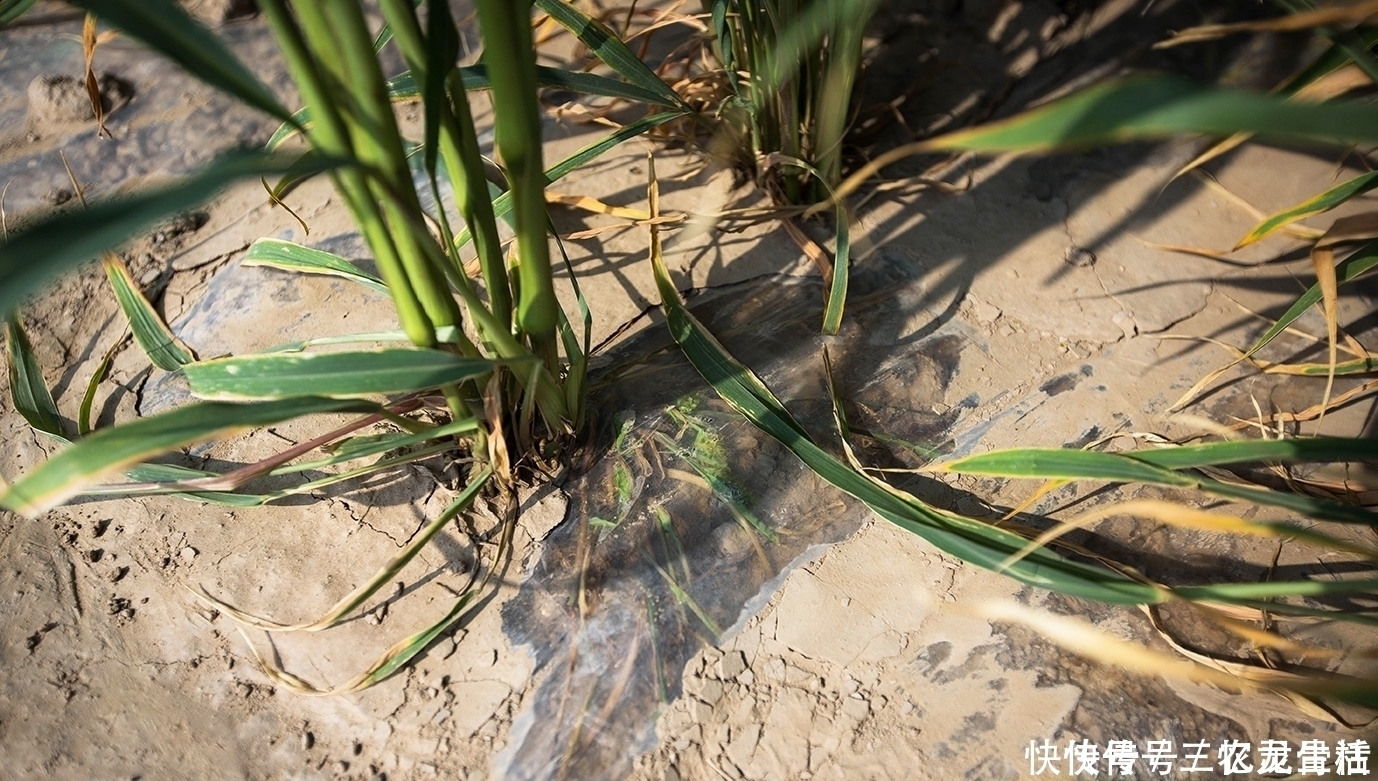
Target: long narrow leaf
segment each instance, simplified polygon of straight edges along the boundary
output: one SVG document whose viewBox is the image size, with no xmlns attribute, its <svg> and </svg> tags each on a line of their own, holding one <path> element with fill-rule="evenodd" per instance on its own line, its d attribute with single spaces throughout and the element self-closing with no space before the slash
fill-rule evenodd
<svg viewBox="0 0 1378 781">
<path fill-rule="evenodd" d="M 184 370 L 193 394 L 204 399 L 224 401 L 282 399 L 306 395 L 345 397 L 418 391 L 456 383 L 492 371 L 494 364 L 486 359 L 466 358 L 438 350 L 402 349 L 305 354 L 275 353 L 218 359 L 188 365 Z"/>
<path fill-rule="evenodd" d="M 543 66 L 536 66 L 537 83 L 540 87 L 566 90 L 581 94 L 621 99 L 640 104 L 682 109 L 682 102 L 668 98 L 662 92 L 649 90 L 637 85 L 600 75 Z M 484 91 L 492 89 L 487 66 L 482 64 L 457 68 L 465 89 L 471 91 Z M 421 97 L 419 88 L 410 72 L 404 72 L 388 80 L 390 98 L 397 100 L 415 99 Z"/>
<path fill-rule="evenodd" d="M 59 437 L 64 437 L 60 416 L 33 351 L 16 312 L 5 319 L 5 337 L 8 355 L 8 369 L 11 394 L 16 411 L 36 430 Z"/>
<path fill-rule="evenodd" d="M 104 379 L 116 353 L 123 341 L 123 338 L 113 344 L 104 354 L 87 384 L 79 409 L 77 421 L 78 437 L 84 437 L 92 431 L 91 416 L 96 395 L 100 384 Z"/>
<path fill-rule="evenodd" d="M 168 464 L 140 464 L 123 471 L 126 478 L 138 482 L 175 482 L 217 477 L 216 473 Z M 171 495 L 188 500 L 227 506 L 244 507 L 260 506 L 266 502 L 271 495 L 246 494 L 221 491 L 178 491 Z M 89 493 L 83 489 L 82 494 Z"/>
<path fill-rule="evenodd" d="M 387 289 L 381 279 L 364 271 L 346 259 L 332 253 L 279 239 L 264 238 L 256 241 L 251 245 L 241 261 L 243 265 L 268 267 L 286 271 L 337 276 L 362 285 L 380 293 L 387 294 Z"/>
<path fill-rule="evenodd" d="M 690 361 L 724 399 L 761 429 L 783 443 L 813 471 L 839 489 L 862 500 L 877 514 L 931 542 L 943 551 L 980 566 L 993 569 L 1024 546 L 1028 540 L 1008 531 L 931 508 L 908 494 L 883 485 L 854 470 L 814 444 L 794 418 L 749 369 L 734 360 L 682 304 L 660 256 L 658 238 L 653 238 L 651 260 L 671 334 Z M 1155 603 L 1168 597 L 1162 589 L 1130 580 L 1110 570 L 1074 562 L 1043 548 L 1011 567 L 1008 574 L 1028 584 L 1116 604 Z"/>
<path fill-rule="evenodd" d="M 1183 133 L 1226 135 L 1238 132 L 1251 132 L 1275 138 L 1316 139 L 1337 142 L 1378 141 L 1378 106 L 1359 102 L 1338 102 L 1316 105 L 1290 103 L 1279 97 L 1201 85 L 1173 78 L 1159 77 L 1134 77 L 1099 85 L 1009 119 L 935 138 L 925 143 L 931 149 L 995 152 L 1030 152 L 1086 147 L 1113 142 L 1164 138 Z"/>
<path fill-rule="evenodd" d="M 154 365 L 165 371 L 175 371 L 194 360 L 192 354 L 168 328 L 134 281 L 122 260 L 112 254 L 107 254 L 103 260 L 103 265 L 115 296 L 137 342 Z"/>
<path fill-rule="evenodd" d="M 16 20 L 35 4 L 37 0 L 2 0 L 0 3 L 0 25 L 7 24 Z"/>
<path fill-rule="evenodd" d="M 1271 215 L 1257 225 L 1244 237 L 1240 240 L 1235 249 L 1239 249 L 1254 243 L 1295 222 L 1330 210 L 1359 195 L 1378 187 L 1378 170 L 1355 177 L 1305 201 Z"/>
<path fill-rule="evenodd" d="M 1252 355 L 1270 342 L 1322 299 L 1321 285 L 1317 283 L 1308 288 L 1286 311 L 1245 353 L 1245 357 Z M 1337 284 L 1344 284 L 1361 276 L 1378 265 L 1378 240 L 1365 245 L 1346 259 L 1336 264 L 1335 269 Z"/>
<path fill-rule="evenodd" d="M 682 98 L 637 57 L 617 36 L 600 23 L 563 0 L 535 0 L 535 7 L 572 33 L 591 50 L 594 55 L 629 82 L 645 91 L 660 96 L 660 105 L 687 108 Z"/>
<path fill-rule="evenodd" d="M 1140 483 L 1194 489 L 1232 499 L 1280 507 L 1318 519 L 1378 527 L 1378 514 L 1354 506 L 1297 494 L 1238 485 L 1167 469 L 1133 455 L 1062 449 L 1024 448 L 998 451 L 966 457 L 934 466 L 934 470 L 968 474 L 1035 479 L 1092 480 L 1116 483 Z M 1143 451 L 1151 458 L 1156 451 Z M 1230 453 L 1229 448 L 1222 448 L 1221 453 Z"/>
<path fill-rule="evenodd" d="M 279 173 L 290 167 L 291 159 L 261 153 L 241 152 L 227 155 L 200 172 L 171 185 L 128 197 L 116 198 L 94 204 L 84 211 L 66 211 L 38 222 L 0 246 L 0 314 L 13 310 L 22 299 L 56 276 L 136 235 L 170 214 L 183 210 L 210 197 L 224 186 L 238 178 Z M 321 168 L 337 165 L 334 161 L 319 160 Z"/>
<path fill-rule="evenodd" d="M 364 401 L 306 397 L 252 404 L 209 402 L 193 404 L 162 414 L 136 420 L 120 426 L 99 431 L 63 450 L 25 475 L 0 496 L 0 507 L 32 517 L 61 503 L 91 485 L 134 464 L 175 449 L 202 441 L 313 414 L 347 412 L 377 412 L 378 406 Z"/>
<path fill-rule="evenodd" d="M 1257 462 L 1340 462 L 1378 459 L 1378 440 L 1334 437 L 1318 437 L 1277 440 L 1254 440 L 1223 442 L 1134 451 L 1120 455 L 1170 469 L 1180 469 L 1204 466 Z"/>
</svg>

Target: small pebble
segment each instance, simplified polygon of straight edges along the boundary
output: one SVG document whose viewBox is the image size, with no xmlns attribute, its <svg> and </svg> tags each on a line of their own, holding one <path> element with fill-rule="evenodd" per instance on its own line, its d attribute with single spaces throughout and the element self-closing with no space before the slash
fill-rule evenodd
<svg viewBox="0 0 1378 781">
<path fill-rule="evenodd" d="M 180 552 L 180 557 L 185 561 L 189 562 L 195 558 L 198 554 L 198 551 L 194 548 L 190 546 L 185 546 Z"/>
<path fill-rule="evenodd" d="M 302 734 L 300 740 L 302 750 L 309 750 L 314 747 L 315 740 L 314 735 L 311 731 L 307 731 Z"/>
</svg>

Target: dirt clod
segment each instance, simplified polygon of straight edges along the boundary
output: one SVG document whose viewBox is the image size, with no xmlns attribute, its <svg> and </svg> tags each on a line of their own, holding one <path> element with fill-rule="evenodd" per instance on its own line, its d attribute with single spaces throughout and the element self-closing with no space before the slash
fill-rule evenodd
<svg viewBox="0 0 1378 781">
<path fill-rule="evenodd" d="M 29 83 L 27 120 L 29 132 L 39 137 L 56 132 L 69 124 L 93 121 L 95 117 L 84 81 L 74 76 L 49 74 L 36 77 Z M 103 113 L 111 113 L 127 103 L 133 95 L 133 88 L 129 83 L 109 73 L 102 73 L 97 76 L 97 84 L 101 97 Z"/>
<path fill-rule="evenodd" d="M 59 206 L 65 204 L 73 198 L 74 194 L 70 189 L 58 187 L 52 187 L 44 196 L 44 200 L 49 204 L 53 206 Z"/>
<path fill-rule="evenodd" d="M 196 17 L 207 24 L 216 25 L 249 17 L 255 15 L 258 10 L 256 0 L 189 0 L 186 4 L 188 10 Z"/>
<path fill-rule="evenodd" d="M 1097 256 L 1091 250 L 1076 246 L 1070 246 L 1067 250 L 1064 258 L 1066 263 L 1074 267 L 1083 268 L 1094 266 L 1097 260 Z"/>
</svg>

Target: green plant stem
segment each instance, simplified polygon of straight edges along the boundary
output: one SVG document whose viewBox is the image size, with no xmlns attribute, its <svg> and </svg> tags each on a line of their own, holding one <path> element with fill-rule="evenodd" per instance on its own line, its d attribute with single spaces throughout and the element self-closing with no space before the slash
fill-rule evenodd
<svg viewBox="0 0 1378 781">
<path fill-rule="evenodd" d="M 432 325 L 438 327 L 458 324 L 462 320 L 459 308 L 448 288 L 443 271 L 433 264 L 424 244 L 433 240 L 428 233 L 419 233 L 406 227 L 408 213 L 421 214 L 386 85 L 372 48 L 372 41 L 360 6 L 351 2 L 323 3 L 325 25 L 306 25 L 307 34 L 319 54 L 333 46 L 340 56 L 337 66 L 342 85 L 348 90 L 355 114 L 349 128 L 360 161 L 376 173 L 370 184 L 374 197 L 383 200 L 383 211 L 392 232 L 402 264 Z M 301 9 L 317 13 L 317 3 L 299 3 Z M 394 198 L 385 198 L 384 189 L 390 189 Z"/>
<path fill-rule="evenodd" d="M 454 192 L 455 205 L 468 227 L 473 238 L 488 295 L 490 309 L 498 322 L 511 323 L 511 297 L 481 155 L 465 90 L 458 70 L 449 62 L 449 72 L 444 76 L 448 94 L 439 107 L 439 139 L 440 153 Z M 409 0 L 383 0 L 381 6 L 399 49 L 419 84 L 437 76 L 429 73 L 428 46 Z M 447 10 L 432 3 L 431 14 L 446 17 L 429 19 L 433 29 L 449 23 Z"/>
<path fill-rule="evenodd" d="M 414 343 L 421 346 L 435 346 L 434 326 L 427 317 L 404 269 L 376 203 L 367 197 L 368 187 L 362 171 L 354 166 L 347 166 L 333 175 L 337 190 L 345 201 L 371 250 L 394 303 L 403 329 Z M 262 0 L 260 6 L 277 40 L 306 104 L 313 107 L 314 121 L 308 132 L 313 147 L 326 154 L 348 159 L 356 159 L 344 121 L 338 112 L 317 62 L 311 54 L 301 30 L 288 12 L 283 0 Z"/>
<path fill-rule="evenodd" d="M 545 181 L 541 151 L 541 125 L 536 101 L 537 89 L 529 3 L 510 0 L 479 0 L 476 4 L 485 40 L 484 55 L 491 81 L 496 124 L 494 137 L 512 188 L 518 252 L 520 260 L 517 323 L 541 353 L 553 339 L 559 303 L 555 296 L 546 230 Z"/>
</svg>

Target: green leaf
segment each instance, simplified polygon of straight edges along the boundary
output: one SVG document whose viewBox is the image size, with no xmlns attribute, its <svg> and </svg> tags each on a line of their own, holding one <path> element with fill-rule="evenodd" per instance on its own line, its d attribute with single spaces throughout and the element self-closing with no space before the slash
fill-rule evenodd
<svg viewBox="0 0 1378 781">
<path fill-rule="evenodd" d="M 594 74 L 537 66 L 536 71 L 538 83 L 543 87 L 563 89 L 582 94 L 621 99 L 645 105 L 653 105 L 678 109 L 684 107 L 681 101 L 669 98 L 661 91 L 648 90 L 640 86 Z M 483 71 L 482 75 L 486 80 L 486 69 L 481 64 L 461 69 L 462 73 L 466 71 Z"/>
<path fill-rule="evenodd" d="M 0 0 L 0 25 L 8 24 L 16 20 L 35 4 L 37 0 Z"/>
<path fill-rule="evenodd" d="M 1238 485 L 1169 469 L 1150 462 L 1154 457 L 1173 463 L 1166 451 L 1137 451 L 1128 455 L 1081 450 L 1024 448 L 995 451 L 959 459 L 937 466 L 940 470 L 967 474 L 1052 480 L 1093 480 L 1120 483 L 1140 483 L 1194 489 L 1226 498 L 1284 508 L 1316 519 L 1378 527 L 1378 515 L 1358 507 L 1303 495 Z M 1227 447 L 1237 443 L 1221 443 L 1180 457 L 1181 464 L 1212 457 L 1224 459 L 1213 463 L 1229 463 L 1253 459 L 1241 457 L 1239 448 Z M 1370 452 L 1355 440 L 1345 446 L 1337 442 L 1330 445 L 1343 453 L 1342 458 Z M 1316 458 L 1316 448 L 1299 446 L 1290 452 L 1309 456 L 1298 460 L 1338 460 Z M 1281 458 L 1286 458 L 1287 448 L 1270 451 L 1260 447 L 1259 451 Z"/>
<path fill-rule="evenodd" d="M 595 56 L 632 84 L 644 91 L 659 96 L 658 104 L 687 109 L 683 99 L 638 58 L 620 39 L 603 25 L 562 0 L 535 0 L 534 6 L 572 33 L 591 50 Z"/>
<path fill-rule="evenodd" d="M 1333 209 L 1354 197 L 1378 187 L 1378 171 L 1361 175 L 1287 209 L 1277 212 L 1259 223 L 1237 244 L 1236 249 L 1249 245 L 1295 222 Z"/>
<path fill-rule="evenodd" d="M 1378 440 L 1328 437 L 1254 440 L 1222 442 L 1133 451 L 1122 455 L 1169 469 L 1179 469 L 1252 462 L 1340 462 L 1378 459 Z"/>
<path fill-rule="evenodd" d="M 280 201 L 304 182 L 327 170 L 328 166 L 321 164 L 322 156 L 314 150 L 308 150 L 298 154 L 296 158 L 281 175 L 275 184 L 268 186 L 265 178 L 264 183 L 272 198 Z M 274 147 L 270 145 L 265 148 L 271 151 Z"/>
<path fill-rule="evenodd" d="M 96 394 L 100 384 L 106 376 L 117 350 L 123 342 L 123 338 L 112 345 L 104 354 L 87 384 L 79 409 L 77 421 L 78 437 L 84 437 L 92 431 L 91 416 Z"/>
<path fill-rule="evenodd" d="M 219 477 L 216 473 L 170 464 L 140 464 L 124 471 L 124 475 L 131 480 L 138 482 L 172 482 Z M 178 491 L 171 495 L 188 500 L 227 506 L 244 507 L 262 506 L 271 495 L 246 494 L 220 491 Z"/>
<path fill-rule="evenodd" d="M 622 99 L 642 104 L 682 109 L 682 102 L 669 102 L 661 93 L 647 90 L 637 85 L 599 75 L 542 66 L 536 66 L 537 83 L 540 87 L 562 89 L 582 94 Z M 487 66 L 482 64 L 458 68 L 465 89 L 471 91 L 484 91 L 492 89 Z M 415 99 L 420 97 L 420 91 L 411 73 L 404 72 L 388 81 L 390 97 L 395 100 Z"/>
<path fill-rule="evenodd" d="M 1134 482 L 1173 485 L 1188 487 L 1195 481 L 1190 476 L 1180 475 L 1164 467 L 1126 455 L 1074 449 L 1021 448 L 994 451 L 958 459 L 935 466 L 937 470 L 971 474 L 1017 478 L 1062 479 L 1079 479 L 1129 483 Z M 1142 451 L 1149 456 L 1155 451 Z"/>
<path fill-rule="evenodd" d="M 340 344 L 403 342 L 410 342 L 408 335 L 403 330 L 391 330 L 389 331 L 369 332 L 322 337 L 281 344 L 265 349 L 262 353 L 300 352 L 311 347 Z M 436 344 L 454 344 L 460 332 L 455 326 L 446 326 L 435 329 Z M 313 273 L 308 270 L 302 273 Z"/>
<path fill-rule="evenodd" d="M 426 30 L 425 82 L 423 86 L 423 106 L 425 118 L 424 149 L 424 166 L 429 180 L 435 189 L 441 125 L 442 107 L 452 123 L 449 127 L 454 128 L 459 122 L 450 108 L 446 79 L 460 57 L 460 40 L 458 31 L 451 16 L 448 0 L 428 3 Z M 444 208 L 438 207 L 440 214 L 444 218 Z M 439 202 L 438 188 L 435 193 Z"/>
<path fill-rule="evenodd" d="M 933 508 L 916 498 L 859 473 L 817 446 L 779 401 L 753 373 L 730 356 L 711 334 L 684 308 L 666 270 L 657 245 L 653 242 L 652 263 L 671 334 L 695 368 L 707 379 L 721 397 L 769 435 L 775 437 L 823 479 L 867 504 L 873 511 L 902 528 L 919 535 L 943 551 L 980 566 L 993 569 L 1026 546 L 1028 540 L 1009 531 Z M 1108 569 L 1072 561 L 1042 547 L 1008 568 L 1009 575 L 1027 584 L 1117 604 L 1154 603 L 1167 598 L 1166 593 L 1156 587 L 1136 582 Z"/>
<path fill-rule="evenodd" d="M 329 448 L 329 456 L 315 461 L 297 462 L 274 469 L 270 474 L 277 475 L 322 469 L 342 462 L 359 459 L 432 441 L 450 438 L 456 435 L 472 433 L 480 427 L 475 418 L 464 418 L 414 432 L 406 431 L 351 437 Z"/>
<path fill-rule="evenodd" d="M 277 100 L 269 89 L 207 28 L 195 20 L 174 0 L 72 0 L 72 4 L 83 8 L 168 57 L 202 81 L 270 114 L 287 121 L 291 115 Z"/>
<path fill-rule="evenodd" d="M 176 371 L 184 365 L 195 361 L 190 352 L 171 332 L 131 277 L 127 268 L 121 260 L 113 255 L 107 255 L 103 262 L 106 273 L 117 300 L 129 324 L 135 339 L 153 364 L 164 371 Z"/>
<path fill-rule="evenodd" d="M 0 314 L 12 311 L 22 299 L 56 276 L 146 230 L 165 217 L 207 199 L 228 183 L 245 176 L 260 176 L 285 171 L 291 163 L 290 159 L 260 153 L 240 152 L 224 156 L 207 168 L 174 184 L 135 195 L 96 203 L 82 211 L 66 211 L 47 218 L 16 234 L 0 248 Z M 317 163 L 323 167 L 334 165 L 332 161 L 321 160 Z"/>
<path fill-rule="evenodd" d="M 1028 539 L 982 522 L 933 508 L 909 494 L 858 472 L 816 446 L 774 395 L 748 368 L 737 362 L 683 306 L 665 268 L 654 232 L 650 257 L 671 334 L 690 361 L 724 399 L 765 432 L 779 440 L 819 476 L 865 503 L 877 514 L 933 543 L 939 549 L 973 564 L 1001 571 L 1027 584 L 1115 604 L 1153 604 L 1177 596 L 1216 601 L 1243 600 L 1261 594 L 1272 596 L 1372 592 L 1374 583 L 1367 581 L 1281 581 L 1265 584 L 1188 585 L 1167 590 L 1130 579 L 1111 569 L 1071 561 L 1042 546 L 1007 567 L 1003 566 L 1009 555 L 1021 551 Z M 1116 467 L 1123 470 L 1138 468 L 1138 474 L 1186 477 L 1141 462 Z"/>
<path fill-rule="evenodd" d="M 5 331 L 8 356 L 9 378 L 12 400 L 16 410 L 34 429 L 60 438 L 64 437 L 60 416 L 43 376 L 41 369 L 16 312 L 5 319 Z"/>
<path fill-rule="evenodd" d="M 1320 284 L 1316 283 L 1306 290 L 1288 309 L 1245 353 L 1245 357 L 1251 356 L 1270 342 L 1323 298 Z M 1342 284 L 1354 280 L 1378 265 L 1378 241 L 1367 243 L 1346 259 L 1336 264 L 1336 284 Z"/>
<path fill-rule="evenodd" d="M 768 164 L 780 164 L 801 169 L 811 175 L 825 190 L 835 205 L 835 251 L 830 284 L 826 302 L 821 332 L 826 335 L 837 335 L 842 320 L 847 292 L 850 267 L 849 215 L 844 200 L 836 197 L 830 184 L 819 170 L 805 161 L 779 154 L 771 154 L 767 156 Z"/>
<path fill-rule="evenodd" d="M 305 127 L 310 123 L 311 117 L 310 107 L 303 107 L 290 114 L 292 115 L 276 129 L 264 147 L 266 151 L 274 151 L 285 141 L 301 132 L 301 128 Z"/>
<path fill-rule="evenodd" d="M 1142 76 L 1113 81 L 1093 87 L 1009 119 L 944 135 L 923 143 L 929 149 L 992 152 L 1038 152 L 1089 147 L 1114 142 L 1165 138 L 1188 132 L 1224 136 L 1244 131 L 1275 138 L 1320 140 L 1336 142 L 1378 141 L 1378 106 L 1352 100 L 1320 104 L 1289 103 L 1282 97 L 1201 85 L 1174 78 Z"/>
<path fill-rule="evenodd" d="M 338 255 L 279 239 L 264 238 L 256 241 L 251 245 L 242 260 L 242 265 L 269 267 L 287 271 L 336 276 L 352 281 L 386 295 L 388 290 L 381 279 L 364 271 L 354 264 Z"/>
<path fill-rule="evenodd" d="M 1378 357 L 1369 357 L 1342 361 L 1332 365 L 1327 363 L 1295 364 L 1286 364 L 1286 371 L 1278 371 L 1277 373 L 1293 374 L 1303 376 L 1342 376 L 1364 374 L 1370 374 L 1378 371 Z M 1283 365 L 1274 365 L 1275 368 L 1281 369 Z"/>
<path fill-rule="evenodd" d="M 274 353 L 217 359 L 189 365 L 184 370 L 193 394 L 203 399 L 222 400 L 280 399 L 307 395 L 345 397 L 418 391 L 456 383 L 492 371 L 494 364 L 486 359 L 460 357 L 440 350 L 393 348 L 380 350 L 306 354 Z"/>
<path fill-rule="evenodd" d="M 1332 44 L 1329 48 L 1303 69 L 1288 79 L 1275 91 L 1284 96 L 1294 94 L 1304 87 L 1317 81 L 1354 60 L 1349 51 L 1344 47 Z M 1361 49 L 1368 50 L 1378 41 L 1378 27 L 1361 27 L 1354 30 L 1355 41 Z"/>
<path fill-rule="evenodd" d="M 379 409 L 378 405 L 360 400 L 344 400 L 315 397 L 302 397 L 285 400 L 248 404 L 217 402 L 194 403 L 172 411 L 99 431 L 63 450 L 25 475 L 0 495 L 0 507 L 32 517 L 59 504 L 106 477 L 120 472 L 132 465 L 169 451 L 203 441 L 314 414 L 349 412 L 373 413 Z"/>
</svg>

